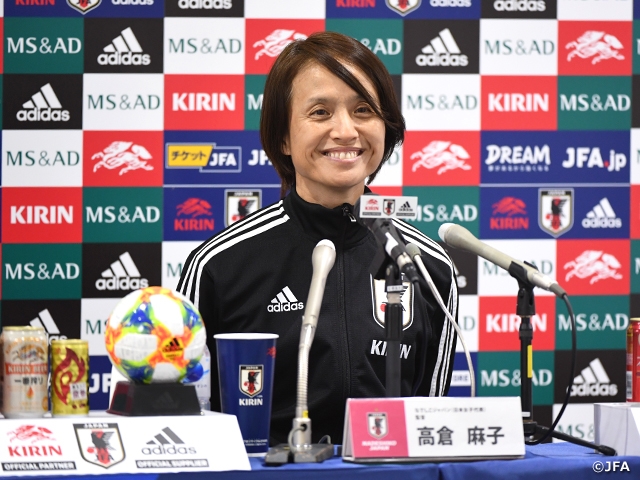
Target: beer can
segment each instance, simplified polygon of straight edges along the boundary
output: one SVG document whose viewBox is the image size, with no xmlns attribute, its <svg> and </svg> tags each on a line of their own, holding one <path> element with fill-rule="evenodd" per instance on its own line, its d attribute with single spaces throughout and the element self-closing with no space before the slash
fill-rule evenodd
<svg viewBox="0 0 640 480">
<path fill-rule="evenodd" d="M 631 318 L 629 324 L 627 331 L 627 345 L 626 368 L 626 399 L 630 402 L 640 402 L 640 318 Z"/>
<path fill-rule="evenodd" d="M 3 365 L 4 382 L 3 389 L 3 415 L 8 418 L 35 418 L 43 416 L 48 410 L 48 340 L 47 335 L 42 327 L 4 327 L 2 335 Z"/>
<path fill-rule="evenodd" d="M 88 342 L 84 340 L 70 339 L 52 340 L 51 345 L 51 399 L 53 416 L 65 416 L 88 415 L 89 411 L 89 363 Z"/>
</svg>

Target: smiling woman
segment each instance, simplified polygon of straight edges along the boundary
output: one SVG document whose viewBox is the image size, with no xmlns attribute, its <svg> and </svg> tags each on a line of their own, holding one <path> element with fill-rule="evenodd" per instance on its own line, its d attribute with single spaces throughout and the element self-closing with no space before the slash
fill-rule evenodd
<svg viewBox="0 0 640 480">
<path fill-rule="evenodd" d="M 216 360 L 214 333 L 257 332 L 278 334 L 270 437 L 275 444 L 286 441 L 295 411 L 300 320 L 306 304 L 312 275 L 311 255 L 318 241 L 328 239 L 336 246 L 335 264 L 328 275 L 315 336 L 309 359 L 309 415 L 314 421 L 312 441 L 329 434 L 335 443 L 341 443 L 346 399 L 353 397 L 385 397 L 385 344 L 384 310 L 387 300 L 383 281 L 371 278 L 369 266 L 379 250 L 375 239 L 368 229 L 356 221 L 354 206 L 362 194 L 371 194 L 364 182 L 372 180 L 404 136 L 404 121 L 398 107 L 391 77 L 377 56 L 358 41 L 338 33 L 322 32 L 288 44 L 274 64 L 265 85 L 260 129 L 263 146 L 282 181 L 283 200 L 247 216 L 194 249 L 184 265 L 178 289 L 196 304 L 206 325 L 213 364 Z M 401 395 L 445 395 L 450 384 L 456 335 L 430 291 L 422 291 L 406 281 L 403 296 L 403 331 L 401 353 Z M 451 314 L 456 317 L 458 298 L 452 261 L 438 244 L 407 223 L 395 223 L 404 240 L 414 243 L 422 250 L 422 258 Z M 218 382 L 212 381 L 212 409 L 220 409 Z M 212 377 L 218 372 L 212 364 Z"/>
<path fill-rule="evenodd" d="M 263 146 L 282 180 L 282 195 L 295 184 L 302 198 L 330 207 L 346 202 L 353 204 L 362 193 L 366 177 L 372 181 L 395 147 L 403 142 L 405 126 L 397 101 L 391 78 L 379 58 L 359 42 L 349 37 L 332 32 L 313 33 L 307 40 L 290 43 L 277 59 L 267 79 L 265 87 L 260 129 Z M 320 200 L 332 198 L 328 205 Z"/>
</svg>

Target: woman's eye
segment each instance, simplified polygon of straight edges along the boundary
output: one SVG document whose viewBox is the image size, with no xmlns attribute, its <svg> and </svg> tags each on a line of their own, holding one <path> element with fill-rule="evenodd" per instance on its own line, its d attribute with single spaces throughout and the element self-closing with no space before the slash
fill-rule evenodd
<svg viewBox="0 0 640 480">
<path fill-rule="evenodd" d="M 324 116 L 325 115 L 328 113 L 326 110 L 322 109 L 318 109 L 314 111 L 313 111 L 312 115 Z"/>
<path fill-rule="evenodd" d="M 371 113 L 372 111 L 372 110 L 368 105 L 364 105 L 357 108 L 356 111 L 358 113 Z"/>
</svg>

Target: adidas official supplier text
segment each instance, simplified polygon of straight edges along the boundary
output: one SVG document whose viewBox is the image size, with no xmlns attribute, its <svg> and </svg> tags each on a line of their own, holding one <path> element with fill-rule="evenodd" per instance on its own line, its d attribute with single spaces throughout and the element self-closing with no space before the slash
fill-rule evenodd
<svg viewBox="0 0 640 480">
<path fill-rule="evenodd" d="M 468 65 L 468 57 L 461 52 L 453 36 L 448 28 L 443 29 L 445 30 L 440 31 L 438 36 L 431 40 L 430 44 L 424 47 L 421 54 L 416 57 L 416 63 L 420 66 L 458 66 L 463 67 Z"/>
<path fill-rule="evenodd" d="M 69 121 L 70 117 L 70 111 L 61 109 L 63 108 L 53 89 L 49 83 L 40 88 L 40 91 L 33 95 L 31 99 L 22 105 L 23 109 L 19 110 L 15 117 L 20 121 Z"/>
<path fill-rule="evenodd" d="M 282 312 L 302 310 L 304 307 L 304 303 L 299 301 L 291 291 L 288 286 L 285 286 L 280 293 L 277 294 L 275 298 L 273 298 L 267 308 L 268 312 Z"/>
<path fill-rule="evenodd" d="M 151 440 L 146 443 L 148 446 L 142 448 L 142 454 L 147 455 L 178 455 L 193 454 L 197 453 L 196 448 L 185 446 L 184 441 L 168 427 L 166 427 Z"/>
<path fill-rule="evenodd" d="M 111 264 L 109 269 L 102 272 L 102 277 L 95 282 L 95 285 L 98 290 L 135 290 L 141 288 L 149 287 L 147 278 L 142 278 L 140 273 L 129 253 L 127 252 L 119 256 L 119 259 Z"/>
<path fill-rule="evenodd" d="M 149 54 L 145 54 L 131 28 L 123 29 L 120 35 L 113 39 L 112 43 L 103 48 L 104 53 L 98 55 L 98 63 L 101 65 L 148 65 L 152 62 Z"/>
</svg>

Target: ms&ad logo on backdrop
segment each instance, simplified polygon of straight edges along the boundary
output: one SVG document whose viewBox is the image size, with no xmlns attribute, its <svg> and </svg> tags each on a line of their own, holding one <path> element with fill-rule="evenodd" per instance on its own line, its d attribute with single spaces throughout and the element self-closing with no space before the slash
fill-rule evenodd
<svg viewBox="0 0 640 480">
<path fill-rule="evenodd" d="M 2 243 L 78 243 L 82 241 L 82 188 L 28 188 L 6 187 L 2 189 Z"/>
<path fill-rule="evenodd" d="M 614 21 L 598 22 L 585 22 L 559 21 L 558 42 L 559 46 L 558 59 L 558 75 L 630 75 L 632 71 L 633 48 L 632 41 L 632 22 L 618 22 Z"/>
<path fill-rule="evenodd" d="M 280 180 L 260 144 L 258 132 L 253 131 L 225 132 L 165 132 L 165 185 L 192 185 L 196 184 L 225 186 L 236 185 L 259 185 L 280 186 Z"/>
<path fill-rule="evenodd" d="M 242 130 L 244 126 L 244 82 L 243 76 L 237 75 L 165 75 L 165 111 L 164 123 L 165 129 L 172 130 Z"/>
<path fill-rule="evenodd" d="M 557 281 L 569 294 L 588 295 L 618 294 L 623 295 L 628 295 L 630 290 L 630 249 L 629 240 L 557 240 Z"/>
<path fill-rule="evenodd" d="M 480 153 L 480 132 L 428 131 L 408 131 L 405 135 L 405 141 L 403 145 L 403 184 L 409 186 L 452 185 L 478 185 L 480 173 L 479 157 Z"/>
<path fill-rule="evenodd" d="M 163 132 L 117 131 L 83 131 L 83 186 L 136 186 L 163 186 Z"/>
<path fill-rule="evenodd" d="M 491 130 L 555 130 L 557 126 L 557 76 L 483 76 L 481 80 L 482 84 L 482 129 Z"/>
</svg>

